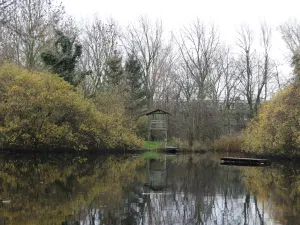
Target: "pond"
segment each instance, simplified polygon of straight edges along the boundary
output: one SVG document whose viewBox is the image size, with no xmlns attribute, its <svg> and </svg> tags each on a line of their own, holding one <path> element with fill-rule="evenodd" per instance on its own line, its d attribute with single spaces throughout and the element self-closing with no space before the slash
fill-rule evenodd
<svg viewBox="0 0 300 225">
<path fill-rule="evenodd" d="M 25 225 L 80 225 L 115 225 L 123 224 L 134 225 L 185 224 L 189 225 L 200 224 L 208 225 L 213 224 L 299 224 L 300 218 L 300 165 L 294 162 L 274 163 L 266 167 L 241 167 L 220 165 L 220 154 L 205 154 L 161 155 L 159 159 L 147 159 L 137 155 L 89 155 L 75 154 L 11 155 L 0 154 L 0 225 L 20 224 Z"/>
</svg>

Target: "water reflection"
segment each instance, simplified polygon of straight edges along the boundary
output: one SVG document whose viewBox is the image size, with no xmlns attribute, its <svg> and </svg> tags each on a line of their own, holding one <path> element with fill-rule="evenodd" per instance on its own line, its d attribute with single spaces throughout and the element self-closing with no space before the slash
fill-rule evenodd
<svg viewBox="0 0 300 225">
<path fill-rule="evenodd" d="M 254 206 L 258 209 L 259 207 L 254 197 L 249 194 L 241 179 L 241 171 L 233 167 L 223 167 L 219 166 L 218 159 L 213 159 L 206 154 L 201 156 L 182 156 L 173 161 L 169 161 L 167 167 L 167 178 L 166 183 L 170 185 L 169 188 L 158 193 L 156 192 L 148 193 L 147 210 L 144 214 L 142 224 L 261 224 L 263 221 L 256 212 Z"/>
<path fill-rule="evenodd" d="M 300 204 L 300 170 L 298 165 L 274 164 L 270 167 L 263 168 L 233 167 L 219 165 L 219 156 L 207 154 L 201 155 L 179 155 L 175 157 L 164 156 L 158 160 L 147 160 L 140 157 L 127 156 L 61 155 L 54 155 L 32 156 L 0 155 L 0 225 L 20 224 L 95 225 L 107 225 L 122 224 L 126 225 L 190 224 L 297 224 L 299 220 Z"/>
<path fill-rule="evenodd" d="M 149 187 L 151 190 L 156 191 L 162 190 L 167 186 L 166 182 L 167 168 L 167 162 L 166 157 L 165 155 L 164 159 L 148 159 L 147 162 L 147 182 L 145 185 Z"/>
</svg>

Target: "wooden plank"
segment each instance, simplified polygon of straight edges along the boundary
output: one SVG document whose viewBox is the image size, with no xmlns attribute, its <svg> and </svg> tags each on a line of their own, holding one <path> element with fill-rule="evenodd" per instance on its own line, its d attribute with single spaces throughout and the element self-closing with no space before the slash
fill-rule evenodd
<svg viewBox="0 0 300 225">
<path fill-rule="evenodd" d="M 230 157 L 222 157 L 221 160 L 224 161 L 234 161 L 249 162 L 269 162 L 269 160 L 267 159 L 251 158 L 246 158 Z"/>
<path fill-rule="evenodd" d="M 176 147 L 170 146 L 166 146 L 165 149 L 168 150 L 178 150 L 178 148 Z"/>
<path fill-rule="evenodd" d="M 255 166 L 256 167 L 264 167 L 270 165 L 270 163 L 246 163 L 232 162 L 228 162 L 224 161 L 220 163 L 221 165 L 234 166 L 244 166 L 242 167 L 246 166 L 247 168 L 247 166 L 251 167 Z"/>
<path fill-rule="evenodd" d="M 164 131 L 168 129 L 166 128 L 151 128 L 151 130 L 160 130 Z"/>
<path fill-rule="evenodd" d="M 259 165 L 263 166 L 265 165 L 269 165 L 270 163 L 268 159 L 249 158 L 244 158 L 232 157 L 222 157 L 221 160 L 221 164 L 224 165 L 245 165 L 243 166 L 252 165 L 259 166 Z"/>
</svg>

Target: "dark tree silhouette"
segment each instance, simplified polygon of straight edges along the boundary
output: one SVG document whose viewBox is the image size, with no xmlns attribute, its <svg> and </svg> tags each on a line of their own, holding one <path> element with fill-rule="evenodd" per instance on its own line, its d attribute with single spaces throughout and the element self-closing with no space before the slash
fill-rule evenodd
<svg viewBox="0 0 300 225">
<path fill-rule="evenodd" d="M 42 59 L 45 64 L 50 67 L 51 72 L 55 73 L 61 76 L 66 81 L 74 85 L 78 84 L 80 80 L 82 80 L 84 76 L 84 73 L 81 73 L 80 78 L 76 77 L 75 70 L 76 64 L 82 53 L 82 45 L 75 43 L 75 38 L 71 38 L 65 35 L 60 31 L 56 31 L 57 37 L 58 37 L 54 45 L 54 49 L 42 53 L 41 56 Z"/>
</svg>

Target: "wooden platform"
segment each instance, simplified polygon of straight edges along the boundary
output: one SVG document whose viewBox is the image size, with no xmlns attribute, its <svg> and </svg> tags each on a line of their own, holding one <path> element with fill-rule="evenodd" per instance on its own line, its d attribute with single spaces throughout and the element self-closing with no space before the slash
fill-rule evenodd
<svg viewBox="0 0 300 225">
<path fill-rule="evenodd" d="M 249 166 L 263 166 L 270 165 L 270 161 L 267 159 L 250 158 L 246 158 L 228 157 L 222 157 L 221 160 L 221 164 L 224 165 L 232 165 Z"/>
<path fill-rule="evenodd" d="M 177 147 L 171 146 L 166 146 L 165 149 L 166 153 L 174 154 L 177 153 L 178 149 Z"/>
</svg>

